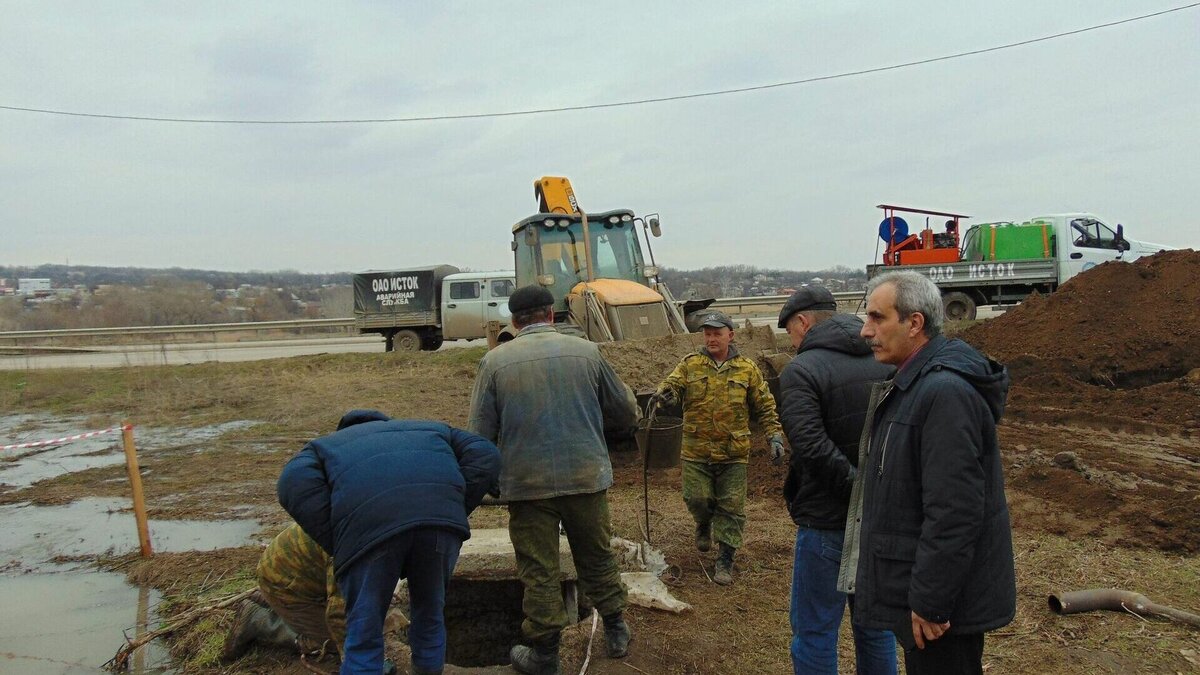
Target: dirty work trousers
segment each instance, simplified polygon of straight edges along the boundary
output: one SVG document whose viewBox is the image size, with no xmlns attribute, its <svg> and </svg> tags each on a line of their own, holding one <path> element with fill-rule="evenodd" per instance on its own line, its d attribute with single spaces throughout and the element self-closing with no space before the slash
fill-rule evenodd
<svg viewBox="0 0 1200 675">
<path fill-rule="evenodd" d="M 444 667 L 446 640 L 444 617 L 445 591 L 454 569 L 462 542 L 461 534 L 450 530 L 431 527 L 418 527 L 401 533 L 382 542 L 340 572 L 337 582 L 347 605 L 345 648 L 340 675 L 380 674 L 384 666 L 384 621 L 399 579 L 407 577 L 410 599 L 408 635 L 413 664 L 423 669 L 436 671 Z"/>
<path fill-rule="evenodd" d="M 746 463 L 711 463 L 683 460 L 682 479 L 683 498 L 691 515 L 698 525 L 710 524 L 713 539 L 735 549 L 742 546 L 742 532 L 745 524 L 746 476 Z"/>
<path fill-rule="evenodd" d="M 848 603 L 853 616 L 853 596 L 837 591 L 837 585 L 844 534 L 844 530 L 824 530 L 798 528 L 795 544 L 790 616 L 792 638 L 790 650 L 795 675 L 838 675 L 838 636 L 844 613 Z M 897 654 L 896 639 L 890 631 L 869 629 L 853 626 L 857 675 L 897 675 Z"/>
<path fill-rule="evenodd" d="M 606 490 L 595 493 L 563 496 L 540 500 L 510 502 L 509 532 L 515 553 L 518 575 L 524 587 L 522 636 L 532 644 L 542 644 L 555 639 L 568 622 L 561 587 L 559 548 L 559 523 L 565 531 L 578 577 L 578 586 L 604 618 L 623 613 L 626 606 L 626 591 L 621 583 L 619 570 L 610 547 L 612 531 Z"/>
</svg>

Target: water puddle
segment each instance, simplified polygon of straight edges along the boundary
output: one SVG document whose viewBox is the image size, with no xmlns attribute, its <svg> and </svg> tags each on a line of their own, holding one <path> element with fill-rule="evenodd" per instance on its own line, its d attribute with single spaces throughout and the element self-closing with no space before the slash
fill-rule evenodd
<svg viewBox="0 0 1200 675">
<path fill-rule="evenodd" d="M 7 571 L 38 571 L 58 559 L 107 554 L 122 554 L 139 549 L 135 521 L 128 499 L 119 498 L 82 498 L 63 506 L 33 506 L 22 504 L 0 506 L 0 522 L 5 523 L 5 535 L 0 545 L 0 569 Z M 154 552 L 205 551 L 247 545 L 261 525 L 254 520 L 186 521 L 150 520 L 148 527 Z"/>
<path fill-rule="evenodd" d="M 156 590 L 128 586 L 122 574 L 63 569 L 42 573 L 0 577 L 0 597 L 4 597 L 4 611 L 0 613 L 0 671 L 7 675 L 94 674 L 103 672 L 101 666 L 113 656 L 122 643 L 124 631 L 132 638 L 157 625 L 155 608 L 160 599 Z M 130 672 L 143 675 L 174 673 L 165 647 L 153 641 L 135 652 L 130 660 Z"/>
<path fill-rule="evenodd" d="M 98 555 L 132 553 L 140 548 L 129 498 L 84 497 L 62 506 L 34 506 L 27 502 L 0 506 L 0 599 L 0 674 L 97 674 L 123 643 L 123 634 L 133 637 L 157 626 L 158 593 L 147 587 L 130 587 L 122 574 L 99 571 L 73 563 Z M 55 446 L 4 451 L 0 456 L 0 490 L 19 489 L 56 476 L 125 462 L 119 431 Z M 254 519 L 205 521 L 151 520 L 148 527 L 154 552 L 207 551 L 250 544 L 261 523 Z M 135 428 L 134 434 L 139 456 L 161 451 L 204 451 L 209 443 L 227 432 L 254 426 L 257 422 L 239 421 L 196 428 Z M 98 429 L 83 417 L 61 418 L 29 414 L 0 416 L 0 446 L 62 437 Z M 146 675 L 175 673 L 164 645 L 153 641 L 130 656 L 130 672 Z"/>
<path fill-rule="evenodd" d="M 39 481 L 74 472 L 124 463 L 121 432 L 113 432 L 60 445 L 3 451 L 0 461 L 0 486 L 23 488 Z M 157 450 L 185 446 L 196 446 L 197 451 L 203 451 L 205 442 L 214 440 L 226 433 L 258 425 L 257 421 L 240 420 L 194 428 L 177 428 L 134 427 L 134 442 L 140 456 L 151 454 Z M 86 418 L 55 418 L 37 415 L 0 416 L 0 446 L 58 438 L 98 429 L 88 428 Z M 36 431 L 15 431 L 29 428 Z"/>
</svg>

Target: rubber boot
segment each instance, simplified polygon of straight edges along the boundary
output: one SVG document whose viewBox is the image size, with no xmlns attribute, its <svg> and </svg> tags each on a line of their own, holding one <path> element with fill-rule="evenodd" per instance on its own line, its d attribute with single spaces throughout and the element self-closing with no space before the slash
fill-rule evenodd
<svg viewBox="0 0 1200 675">
<path fill-rule="evenodd" d="M 701 552 L 708 552 L 711 548 L 711 527 L 709 523 L 697 523 L 695 531 L 695 542 L 697 550 Z"/>
<path fill-rule="evenodd" d="M 255 642 L 271 646 L 295 648 L 297 635 L 282 619 L 267 607 L 263 607 L 249 600 L 244 600 L 240 605 L 227 634 L 221 660 L 226 662 L 233 661 L 245 654 Z"/>
<path fill-rule="evenodd" d="M 605 617 L 604 621 L 607 652 L 609 658 L 622 658 L 628 655 L 628 648 L 631 638 L 631 632 L 621 613 L 610 617 Z"/>
<path fill-rule="evenodd" d="M 736 550 L 724 543 L 720 543 L 720 552 L 715 565 L 715 569 L 713 579 L 714 582 L 721 585 L 728 585 L 732 584 L 732 572 L 734 555 Z"/>
<path fill-rule="evenodd" d="M 514 646 L 510 652 L 511 665 L 518 672 L 527 675 L 560 675 L 559 648 L 559 635 L 555 634 L 552 638 L 533 646 L 519 645 Z"/>
</svg>

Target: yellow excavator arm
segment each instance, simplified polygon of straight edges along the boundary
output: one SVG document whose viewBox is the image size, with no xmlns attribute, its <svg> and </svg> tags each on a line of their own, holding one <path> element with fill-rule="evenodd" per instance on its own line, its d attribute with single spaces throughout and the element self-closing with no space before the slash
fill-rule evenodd
<svg viewBox="0 0 1200 675">
<path fill-rule="evenodd" d="M 544 176 L 534 182 L 534 193 L 539 205 L 539 213 L 580 214 L 580 209 L 570 182 L 566 177 Z"/>
</svg>

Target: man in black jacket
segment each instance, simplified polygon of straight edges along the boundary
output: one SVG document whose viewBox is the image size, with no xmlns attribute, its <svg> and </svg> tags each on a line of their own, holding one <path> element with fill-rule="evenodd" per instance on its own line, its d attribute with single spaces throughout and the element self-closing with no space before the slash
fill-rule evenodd
<svg viewBox="0 0 1200 675">
<path fill-rule="evenodd" d="M 791 517 L 798 526 L 794 554 L 790 618 L 792 632 L 791 655 L 795 674 L 836 674 L 838 670 L 838 631 L 849 598 L 853 615 L 853 597 L 836 589 L 848 504 L 858 461 L 857 449 L 872 385 L 891 377 L 894 369 L 875 360 L 868 344 L 859 335 L 863 322 L 854 315 L 838 313 L 834 296 L 824 287 L 805 285 L 788 298 L 779 316 L 778 326 L 787 330 L 797 354 L 781 373 L 781 422 L 792 448 L 791 465 L 783 488 Z M 897 673 L 895 638 L 889 631 L 854 626 L 857 672 L 863 674 Z"/>
<path fill-rule="evenodd" d="M 852 493 L 840 587 L 854 573 L 855 625 L 893 630 L 904 646 L 907 673 L 981 673 L 984 633 L 1009 624 L 1015 613 L 1015 577 L 1010 528 L 996 428 L 1004 408 L 1009 382 L 1006 370 L 963 342 L 942 336 L 943 310 L 939 289 L 930 279 L 914 272 L 896 272 L 875 277 L 868 287 L 867 317 L 862 332 L 880 362 L 899 366 L 896 376 L 874 393 L 867 424 L 865 456 Z"/>
</svg>

